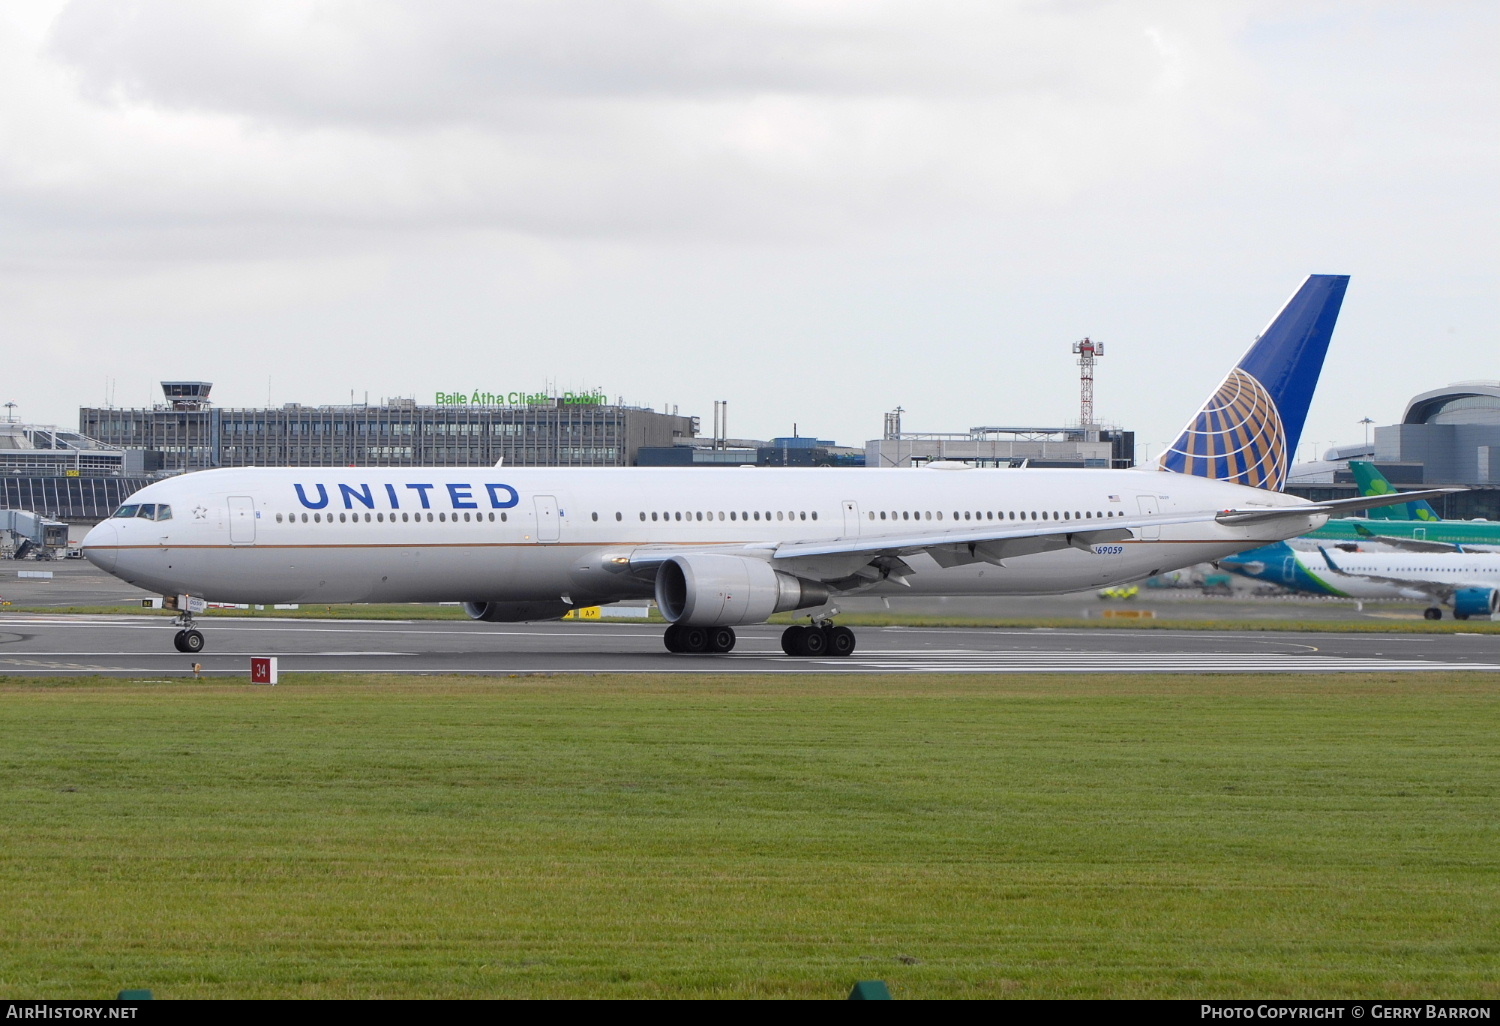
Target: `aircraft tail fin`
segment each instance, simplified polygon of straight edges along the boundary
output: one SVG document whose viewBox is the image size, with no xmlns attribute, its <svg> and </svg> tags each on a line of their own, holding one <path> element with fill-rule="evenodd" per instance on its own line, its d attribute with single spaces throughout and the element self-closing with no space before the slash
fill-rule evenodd
<svg viewBox="0 0 1500 1026">
<path fill-rule="evenodd" d="M 1424 499 L 1409 503 L 1368 510 L 1365 515 L 1371 519 L 1437 521 L 1441 519 L 1436 510 Z M 1351 460 L 1349 465 L 1362 496 L 1389 495 L 1397 491 L 1385 476 L 1371 462 Z"/>
<path fill-rule="evenodd" d="M 1309 275 L 1158 462 L 1163 470 L 1278 490 L 1285 484 L 1349 280 L 1347 275 Z"/>
</svg>

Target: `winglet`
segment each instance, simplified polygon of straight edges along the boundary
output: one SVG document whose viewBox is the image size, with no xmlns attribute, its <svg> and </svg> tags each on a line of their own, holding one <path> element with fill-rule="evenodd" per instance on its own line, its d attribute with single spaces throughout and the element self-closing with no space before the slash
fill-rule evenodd
<svg viewBox="0 0 1500 1026">
<path fill-rule="evenodd" d="M 1286 481 L 1349 280 L 1347 275 L 1309 275 L 1158 462 L 1161 469 L 1279 491 Z"/>
</svg>

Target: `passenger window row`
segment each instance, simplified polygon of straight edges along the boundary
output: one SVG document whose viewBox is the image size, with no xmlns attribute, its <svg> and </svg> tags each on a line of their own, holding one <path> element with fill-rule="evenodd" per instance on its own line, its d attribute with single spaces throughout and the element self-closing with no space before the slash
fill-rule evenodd
<svg viewBox="0 0 1500 1026">
<path fill-rule="evenodd" d="M 953 511 L 951 517 L 953 521 L 1018 520 L 1046 520 L 1064 521 L 1113 518 L 1125 514 L 1112 511 L 1095 511 L 1091 512 L 1069 511 L 1045 511 Z M 868 520 L 944 520 L 944 511 L 888 511 L 868 512 Z"/>
<path fill-rule="evenodd" d="M 657 511 L 637 513 L 641 522 L 763 521 L 815 521 L 819 520 L 817 511 L 777 511 Z M 1125 514 L 1112 511 L 951 511 L 953 521 L 1066 521 L 1114 518 Z M 913 521 L 946 519 L 944 511 L 880 510 L 867 512 L 868 520 Z M 171 508 L 167 504 L 122 505 L 113 515 L 117 518 L 171 519 Z M 399 513 L 400 522 L 435 522 L 460 522 L 460 513 L 430 512 Z M 384 522 L 397 522 L 397 513 L 337 513 L 337 522 Z M 335 514 L 309 513 L 302 512 L 299 522 L 334 523 Z M 462 522 L 497 522 L 496 513 L 462 513 Z M 298 522 L 299 514 L 276 513 L 276 523 Z M 508 522 L 508 514 L 502 510 L 498 516 L 498 522 Z M 613 516 L 617 522 L 623 520 L 623 514 L 617 511 Z M 591 513 L 591 519 L 597 523 L 600 514 Z"/>
<path fill-rule="evenodd" d="M 641 512 L 637 515 L 642 522 L 649 520 L 653 522 L 670 521 L 674 522 L 689 521 L 752 521 L 773 521 L 818 520 L 818 513 L 814 511 L 768 511 L 718 511 L 687 511 Z M 620 514 L 616 514 L 616 519 L 620 519 Z"/>
<path fill-rule="evenodd" d="M 338 522 L 361 522 L 361 515 L 364 523 L 387 521 L 387 514 L 383 512 L 371 513 L 337 513 Z M 445 522 L 460 523 L 460 513 L 425 512 L 425 522 Z M 334 523 L 334 513 L 323 514 L 316 511 L 310 515 L 304 512 L 299 515 L 301 523 Z M 466 512 L 462 514 L 462 522 L 486 522 L 495 522 L 497 518 L 495 512 L 470 514 Z M 424 512 L 404 513 L 399 514 L 401 522 L 423 522 Z M 298 513 L 287 514 L 277 513 L 274 518 L 277 523 L 298 522 Z M 389 522 L 396 523 L 398 514 L 392 511 L 388 516 Z M 507 513 L 502 511 L 498 517 L 500 522 L 507 522 Z"/>
<path fill-rule="evenodd" d="M 817 511 L 772 511 L 699 511 L 639 512 L 641 522 L 677 522 L 728 521 L 818 520 Z M 1107 511 L 1047 511 L 952 511 L 954 521 L 999 520 L 1066 521 L 1112 518 L 1123 513 Z M 113 514 L 113 518 L 136 518 L 157 521 L 172 520 L 171 505 L 146 503 L 123 505 Z M 944 520 L 944 511 L 868 511 L 868 520 Z M 338 522 L 377 522 L 385 522 L 388 514 L 382 513 L 338 513 Z M 426 522 L 459 522 L 459 513 L 436 513 L 425 512 Z M 485 514 L 464 512 L 462 516 L 464 522 L 496 521 L 495 512 Z M 424 513 L 400 513 L 400 522 L 423 521 Z M 299 515 L 276 513 L 276 523 L 296 522 Z M 311 513 L 311 522 L 324 523 L 325 514 Z M 303 512 L 300 517 L 302 523 L 309 522 L 309 513 Z M 508 521 L 507 512 L 499 513 L 499 522 Z M 397 513 L 390 512 L 388 521 L 396 523 Z M 325 522 L 334 523 L 334 514 L 327 513 Z M 615 512 L 615 521 L 624 520 L 621 512 Z M 595 522 L 600 518 L 597 512 L 591 515 Z"/>
</svg>

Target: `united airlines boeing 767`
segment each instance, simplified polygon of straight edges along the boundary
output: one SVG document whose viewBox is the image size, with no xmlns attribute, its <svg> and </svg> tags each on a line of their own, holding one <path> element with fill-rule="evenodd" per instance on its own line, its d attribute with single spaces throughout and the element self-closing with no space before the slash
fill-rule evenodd
<svg viewBox="0 0 1500 1026">
<path fill-rule="evenodd" d="M 666 620 L 665 647 L 674 652 L 729 652 L 737 626 L 759 623 L 781 610 L 822 609 L 840 597 L 860 593 L 1051 594 L 1126 582 L 1309 532 L 1337 511 L 1384 504 L 1367 498 L 1315 504 L 1281 492 L 1347 285 L 1347 276 L 1313 275 L 1305 281 L 1159 461 L 1155 471 L 1109 470 L 429 468 L 425 469 L 257 468 L 209 470 L 164 480 L 142 489 L 84 539 L 83 552 L 95 564 L 126 581 L 179 600 L 177 648 L 197 653 L 205 642 L 192 617 L 202 600 L 240 603 L 461 601 L 476 620 L 499 622 L 558 618 L 574 607 L 653 596 Z M 856 645 L 853 632 L 815 614 L 809 625 L 788 628 L 781 643 L 788 655 L 848 655 Z M 1389 498 L 1403 503 L 1435 492 L 1413 492 Z"/>
</svg>

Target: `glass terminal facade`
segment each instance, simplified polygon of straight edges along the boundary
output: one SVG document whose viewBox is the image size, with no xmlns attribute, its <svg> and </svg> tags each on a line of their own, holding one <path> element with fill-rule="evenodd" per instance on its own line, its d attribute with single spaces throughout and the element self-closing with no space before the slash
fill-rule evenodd
<svg viewBox="0 0 1500 1026">
<path fill-rule="evenodd" d="M 113 448 L 159 452 L 162 469 L 170 471 L 249 466 L 492 466 L 501 461 L 514 466 L 635 466 L 640 448 L 691 442 L 697 431 L 696 419 L 635 407 L 557 403 L 551 406 L 424 406 L 398 399 L 382 405 L 308 407 L 292 404 L 276 409 L 171 408 L 190 404 L 178 402 L 154 409 L 81 408 L 80 431 Z"/>
</svg>

